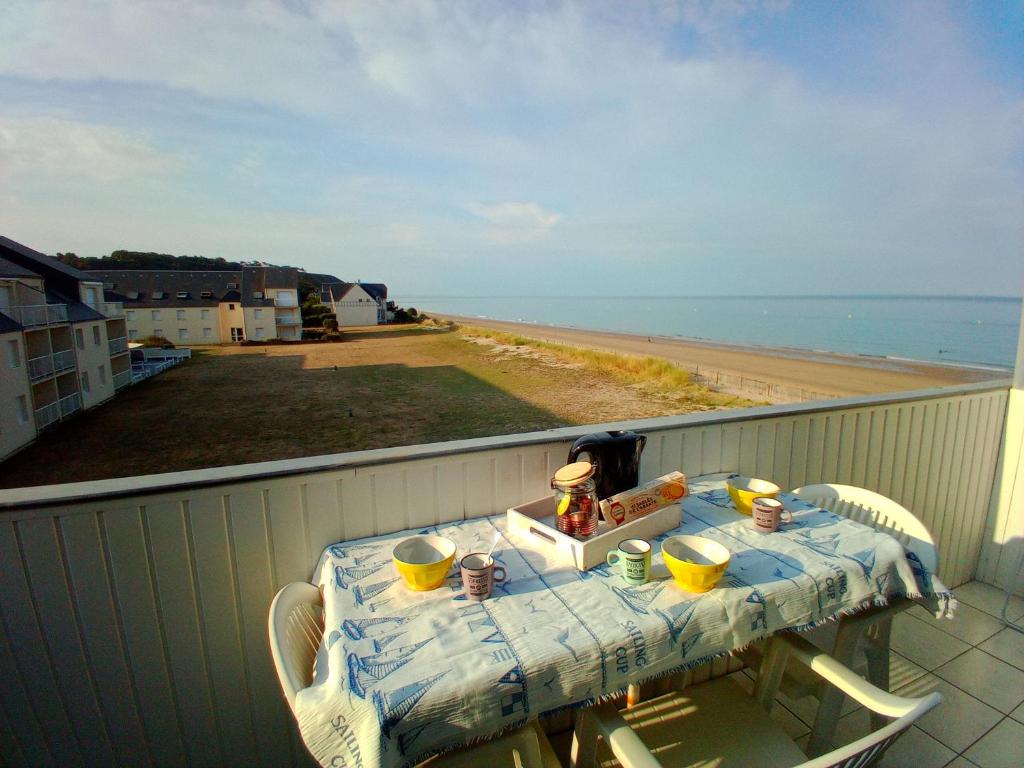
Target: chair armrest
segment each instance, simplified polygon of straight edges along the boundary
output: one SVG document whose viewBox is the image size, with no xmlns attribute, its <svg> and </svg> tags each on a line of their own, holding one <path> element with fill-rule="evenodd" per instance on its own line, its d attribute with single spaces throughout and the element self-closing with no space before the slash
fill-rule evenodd
<svg viewBox="0 0 1024 768">
<path fill-rule="evenodd" d="M 595 706 L 581 713 L 580 718 L 590 719 L 597 733 L 603 737 L 609 748 L 622 765 L 632 768 L 663 768 L 650 752 L 648 748 L 630 727 L 611 703 L 606 702 Z"/>
<path fill-rule="evenodd" d="M 781 634 L 773 637 L 770 642 L 785 645 L 784 652 L 809 668 L 821 678 L 875 713 L 896 718 L 906 715 L 924 703 L 928 702 L 927 710 L 941 702 L 941 696 L 936 694 L 920 699 L 907 698 L 895 695 L 879 689 L 803 638 L 792 634 Z"/>
</svg>

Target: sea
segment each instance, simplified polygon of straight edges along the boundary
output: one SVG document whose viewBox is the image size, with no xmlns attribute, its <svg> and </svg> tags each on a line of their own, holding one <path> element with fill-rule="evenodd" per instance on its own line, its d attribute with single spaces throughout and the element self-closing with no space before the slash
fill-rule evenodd
<svg viewBox="0 0 1024 768">
<path fill-rule="evenodd" d="M 1021 311 L 1021 298 L 954 296 L 855 296 L 591 297 L 558 296 L 438 297 L 403 297 L 399 303 L 426 313 L 451 314 L 487 319 L 768 347 L 780 347 L 971 366 L 1012 369 L 1016 353 Z"/>
</svg>

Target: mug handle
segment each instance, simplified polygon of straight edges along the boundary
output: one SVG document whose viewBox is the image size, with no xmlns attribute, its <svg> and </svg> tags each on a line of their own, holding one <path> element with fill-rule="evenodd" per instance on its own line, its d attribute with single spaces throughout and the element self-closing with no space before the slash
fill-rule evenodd
<svg viewBox="0 0 1024 768">
<path fill-rule="evenodd" d="M 793 516 L 791 511 L 787 509 L 783 508 L 780 512 L 780 521 L 783 523 L 793 523 Z"/>
<path fill-rule="evenodd" d="M 493 568 L 493 581 L 496 583 L 501 583 L 505 581 L 506 577 L 506 571 L 504 567 L 500 565 L 495 565 Z M 497 575 L 500 570 L 500 577 Z"/>
<path fill-rule="evenodd" d="M 607 566 L 614 566 L 618 564 L 621 559 L 620 554 L 616 551 L 612 551 L 607 554 L 606 561 Z"/>
</svg>

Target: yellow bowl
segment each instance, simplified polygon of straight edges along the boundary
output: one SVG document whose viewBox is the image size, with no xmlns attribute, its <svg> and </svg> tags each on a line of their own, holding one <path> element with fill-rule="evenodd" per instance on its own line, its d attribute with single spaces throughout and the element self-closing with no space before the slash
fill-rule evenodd
<svg viewBox="0 0 1024 768">
<path fill-rule="evenodd" d="M 396 567 L 409 589 L 416 591 L 429 591 L 437 588 L 443 583 L 451 568 L 456 552 L 456 546 L 454 542 L 444 537 L 435 535 L 418 535 L 403 540 L 394 547 L 393 558 Z"/>
<path fill-rule="evenodd" d="M 737 511 L 746 515 L 750 515 L 752 510 L 752 503 L 755 498 L 764 497 L 777 498 L 781 491 L 780 487 L 769 481 L 746 477 L 737 477 L 727 480 L 727 489 Z"/>
<path fill-rule="evenodd" d="M 678 535 L 666 539 L 662 545 L 662 553 L 665 563 L 677 584 L 686 591 L 697 593 L 711 590 L 726 571 L 730 557 L 728 549 L 719 543 L 703 537 L 688 535 Z"/>
</svg>

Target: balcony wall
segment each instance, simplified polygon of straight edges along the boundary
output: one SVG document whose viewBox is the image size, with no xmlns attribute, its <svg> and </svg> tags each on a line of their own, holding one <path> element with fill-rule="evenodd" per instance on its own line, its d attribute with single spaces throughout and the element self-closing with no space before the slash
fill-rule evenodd
<svg viewBox="0 0 1024 768">
<path fill-rule="evenodd" d="M 309 764 L 274 677 L 267 641 L 266 618 L 271 596 L 286 582 L 307 579 L 323 547 L 332 542 L 503 511 L 509 504 L 543 495 L 571 440 L 593 428 L 576 427 L 535 433 L 99 482 L 0 492 L 0 604 L 4 631 L 0 633 L 0 756 L 9 764 L 104 762 L 130 764 L 264 765 Z M 881 491 L 913 509 L 933 531 L 941 552 L 941 574 L 951 586 L 973 578 L 985 529 L 1009 386 L 974 385 L 953 389 L 647 420 L 624 424 L 650 436 L 641 471 L 645 479 L 679 467 L 689 475 L 730 470 L 771 478 L 787 488 L 821 480 L 849 483 Z"/>
</svg>

